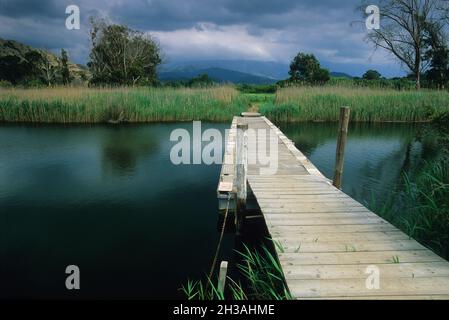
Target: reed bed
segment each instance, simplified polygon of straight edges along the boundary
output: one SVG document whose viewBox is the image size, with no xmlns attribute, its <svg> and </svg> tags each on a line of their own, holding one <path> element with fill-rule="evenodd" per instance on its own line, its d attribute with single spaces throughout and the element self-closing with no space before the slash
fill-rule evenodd
<svg viewBox="0 0 449 320">
<path fill-rule="evenodd" d="M 292 300 L 293 298 L 285 283 L 285 278 L 279 262 L 276 256 L 265 245 L 258 249 L 251 249 L 244 244 L 245 251 L 241 252 L 237 251 L 242 261 L 236 265 L 246 285 L 242 285 L 241 281 L 237 282 L 228 276 L 226 280 L 227 284 L 225 290 L 220 290 L 217 285 L 213 280 L 208 278 L 205 282 L 201 281 L 189 281 L 180 289 L 188 300 L 247 300 L 256 301 L 260 300 L 264 301 L 271 300 Z"/>
<path fill-rule="evenodd" d="M 434 163 L 428 163 L 422 172 L 416 179 L 412 180 L 408 175 L 404 173 L 402 190 L 397 194 L 393 195 L 389 201 L 382 203 L 377 203 L 374 200 L 370 207 L 381 216 L 388 220 L 410 236 L 433 250 L 444 258 L 449 259 L 449 163 L 447 159 Z"/>
<path fill-rule="evenodd" d="M 71 88 L 21 89 L 0 89 L 0 122 L 56 123 L 117 123 L 128 122 L 133 123 L 183 121 L 201 120 L 218 122 L 231 120 L 233 116 L 246 110 L 248 106 L 248 99 L 240 95 L 237 90 L 229 86 L 199 89 L 147 88 L 119 88 L 105 89 Z"/>
<path fill-rule="evenodd" d="M 424 122 L 429 121 L 441 114 L 449 111 L 449 93 L 445 91 L 401 91 L 364 88 L 330 87 L 293 87 L 278 90 L 274 103 L 267 102 L 261 106 L 260 111 L 274 121 L 285 122 L 318 121 L 338 122 L 340 106 L 351 106 L 351 121 L 356 122 Z"/>
</svg>

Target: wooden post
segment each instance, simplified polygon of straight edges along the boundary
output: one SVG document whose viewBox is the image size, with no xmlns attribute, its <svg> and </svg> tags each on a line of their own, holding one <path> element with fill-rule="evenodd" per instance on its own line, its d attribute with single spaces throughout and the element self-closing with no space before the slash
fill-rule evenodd
<svg viewBox="0 0 449 320">
<path fill-rule="evenodd" d="M 238 208 L 244 207 L 246 205 L 247 193 L 247 178 L 248 156 L 248 141 L 247 136 L 248 124 L 238 124 L 237 127 L 236 160 L 236 187 Z"/>
<path fill-rule="evenodd" d="M 350 116 L 350 107 L 342 107 L 340 110 L 339 131 L 338 136 L 336 156 L 336 160 L 333 185 L 340 190 L 342 187 L 342 180 L 344 165 L 345 146 L 346 147 L 348 129 Z"/>
<path fill-rule="evenodd" d="M 218 288 L 218 292 L 224 293 L 228 266 L 228 262 L 224 261 L 222 262 L 221 262 L 219 274 Z"/>
</svg>

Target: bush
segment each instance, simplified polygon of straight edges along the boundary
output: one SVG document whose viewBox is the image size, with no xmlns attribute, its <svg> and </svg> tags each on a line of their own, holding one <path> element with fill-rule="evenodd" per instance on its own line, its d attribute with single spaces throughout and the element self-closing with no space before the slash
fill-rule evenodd
<svg viewBox="0 0 449 320">
<path fill-rule="evenodd" d="M 0 80 L 0 88 L 9 88 L 13 87 L 12 83 L 8 81 L 4 80 Z"/>
<path fill-rule="evenodd" d="M 257 85 L 245 84 L 241 84 L 237 86 L 238 90 L 243 93 L 254 94 L 266 93 L 267 94 L 272 94 L 276 93 L 278 88 L 277 85 Z"/>
</svg>

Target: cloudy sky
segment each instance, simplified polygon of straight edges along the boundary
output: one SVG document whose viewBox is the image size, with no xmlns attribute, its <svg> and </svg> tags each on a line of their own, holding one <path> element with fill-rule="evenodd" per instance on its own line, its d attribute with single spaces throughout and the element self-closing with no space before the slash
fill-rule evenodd
<svg viewBox="0 0 449 320">
<path fill-rule="evenodd" d="M 320 60 L 324 66 L 332 70 L 358 75 L 371 68 L 378 69 L 385 76 L 403 75 L 402 67 L 383 51 L 374 52 L 373 47 L 364 41 L 367 31 L 362 24 L 353 22 L 360 21 L 360 14 L 355 10 L 361 0 L 144 0 L 0 0 L 0 38 L 20 41 L 33 46 L 59 52 L 62 47 L 68 49 L 72 59 L 78 63 L 87 63 L 89 48 L 89 31 L 88 16 L 108 18 L 112 22 L 123 23 L 140 30 L 151 33 L 160 43 L 167 61 L 174 62 L 196 60 L 232 60 L 245 59 L 288 63 L 298 51 L 314 53 Z M 69 31 L 65 28 L 66 7 L 72 4 L 78 5 L 81 12 L 81 29 Z"/>
</svg>

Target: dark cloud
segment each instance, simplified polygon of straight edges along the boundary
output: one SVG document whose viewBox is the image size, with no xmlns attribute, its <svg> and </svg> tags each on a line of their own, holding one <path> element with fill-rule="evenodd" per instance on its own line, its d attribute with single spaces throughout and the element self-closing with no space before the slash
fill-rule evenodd
<svg viewBox="0 0 449 320">
<path fill-rule="evenodd" d="M 355 11 L 356 6 L 360 4 L 360 0 L 170 0 L 0 0 L 0 37 L 14 39 L 38 47 L 56 51 L 63 47 L 68 49 L 75 61 L 84 64 L 88 59 L 89 45 L 88 33 L 89 27 L 87 20 L 89 16 L 105 17 L 114 22 L 127 24 L 134 28 L 155 34 L 171 60 L 182 59 L 252 59 L 286 61 L 299 51 L 314 52 L 327 65 L 333 69 L 345 70 L 357 72 L 375 66 L 390 72 L 398 72 L 398 67 L 392 68 L 390 62 L 386 66 L 383 54 L 375 56 L 370 60 L 372 48 L 363 41 L 365 29 L 351 27 L 351 22 L 361 17 Z M 65 27 L 65 7 L 74 3 L 81 8 L 82 31 L 68 31 Z"/>
<path fill-rule="evenodd" d="M 47 0 L 4 0 L 0 0 L 0 15 L 17 18 L 28 17 L 59 18 L 65 11 L 66 5 L 63 5 L 65 1 Z"/>
</svg>

